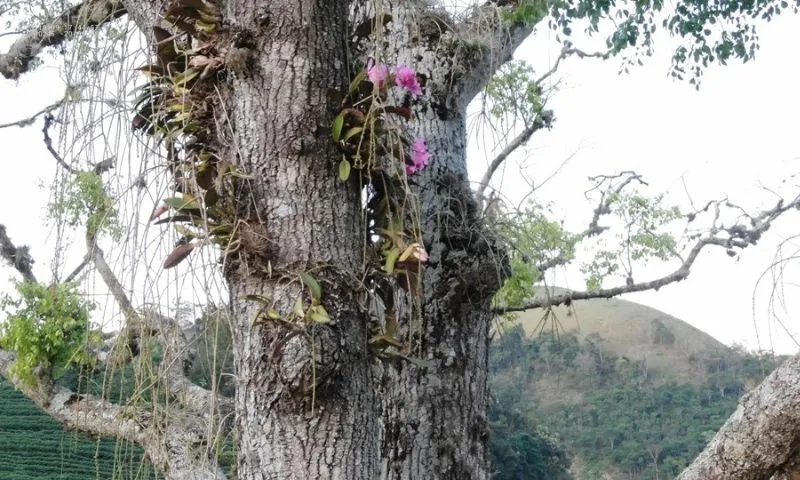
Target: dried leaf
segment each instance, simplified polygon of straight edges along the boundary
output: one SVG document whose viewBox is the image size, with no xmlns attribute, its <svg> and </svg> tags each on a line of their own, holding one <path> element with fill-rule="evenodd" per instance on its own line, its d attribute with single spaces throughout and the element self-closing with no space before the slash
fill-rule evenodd
<svg viewBox="0 0 800 480">
<path fill-rule="evenodd" d="M 177 246 L 167 257 L 164 262 L 163 268 L 168 269 L 174 267 L 188 257 L 188 256 L 195 247 L 195 245 L 191 243 L 184 243 Z"/>
<path fill-rule="evenodd" d="M 163 203 L 157 207 L 153 212 L 150 218 L 151 222 L 152 221 L 156 219 L 168 211 L 170 207 L 166 204 Z"/>
</svg>

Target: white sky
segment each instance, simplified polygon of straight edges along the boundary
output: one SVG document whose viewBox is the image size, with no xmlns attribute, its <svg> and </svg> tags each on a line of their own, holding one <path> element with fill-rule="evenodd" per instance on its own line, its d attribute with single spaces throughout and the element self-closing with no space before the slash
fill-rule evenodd
<svg viewBox="0 0 800 480">
<path fill-rule="evenodd" d="M 528 187 L 518 172 L 517 162 L 525 162 L 531 177 L 541 182 L 573 152 L 579 151 L 562 172 L 540 190 L 537 199 L 554 202 L 562 219 L 576 231 L 587 227 L 594 205 L 585 202 L 583 193 L 589 186 L 586 176 L 631 169 L 645 175 L 654 193 L 666 191 L 673 201 L 685 207 L 688 203 L 681 179 L 683 175 L 696 205 L 727 193 L 732 201 L 755 212 L 775 205 L 778 198 L 759 188 L 759 184 L 778 189 L 783 178 L 800 171 L 797 113 L 800 109 L 800 60 L 793 48 L 800 43 L 800 17 L 786 15 L 759 27 L 761 48 L 754 62 L 709 68 L 699 92 L 686 82 L 673 81 L 667 74 L 675 41 L 667 36 L 660 36 L 654 57 L 645 60 L 645 65 L 619 76 L 619 60 L 574 59 L 563 62 L 556 77 L 564 84 L 547 105 L 555 111 L 556 121 L 551 132 L 538 132 L 497 182 L 507 196 L 518 198 Z M 745 250 L 737 263 L 720 249 L 700 255 L 688 280 L 656 291 L 629 295 L 624 298 L 653 306 L 686 321 L 728 344 L 739 342 L 750 348 L 774 349 L 780 353 L 795 353 L 798 348 L 781 327 L 782 322 L 792 334 L 800 333 L 800 303 L 787 300 L 786 310 L 768 311 L 773 279 L 769 271 L 757 290 L 757 281 L 773 262 L 780 241 L 798 232 L 799 215 L 791 212 L 775 226 L 756 248 Z M 559 54 L 548 31 L 539 32 L 527 41 L 516 54 L 544 73 Z M 471 175 L 476 181 L 485 169 L 487 155 L 474 148 L 470 158 Z M 573 269 L 559 274 L 555 283 L 577 289 L 584 288 L 579 272 Z M 789 267 L 786 273 L 785 297 L 796 296 L 797 268 Z M 783 185 L 782 194 L 790 200 L 800 191 L 795 182 Z M 640 273 L 636 281 L 650 280 Z"/>
<path fill-rule="evenodd" d="M 570 153 L 580 150 L 559 175 L 542 188 L 537 199 L 555 201 L 558 213 L 574 230 L 585 228 L 593 206 L 583 199 L 588 175 L 632 169 L 644 174 L 655 192 L 667 191 L 675 202 L 687 204 L 680 176 L 684 176 L 696 204 L 727 193 L 734 202 L 755 208 L 774 205 L 776 199 L 758 188 L 759 184 L 777 188 L 781 179 L 800 170 L 796 112 L 800 111 L 800 60 L 793 51 L 800 42 L 800 18 L 786 15 L 760 28 L 762 49 L 751 64 L 709 68 L 699 93 L 686 83 L 675 82 L 666 76 L 674 42 L 663 36 L 657 45 L 657 54 L 626 75 L 618 76 L 619 61 L 567 60 L 556 75 L 564 84 L 548 105 L 558 118 L 552 131 L 537 133 L 527 147 L 511 160 L 502 179 L 502 188 L 509 197 L 526 188 L 516 170 L 518 161 L 525 161 L 534 180 L 548 176 Z M 779 353 L 794 353 L 798 348 L 778 324 L 782 322 L 792 333 L 800 333 L 800 305 L 796 302 L 774 315 L 768 311 L 771 278 L 756 292 L 756 281 L 772 262 L 779 242 L 797 231 L 798 213 L 783 219 L 756 248 L 745 251 L 738 263 L 719 250 L 701 254 L 688 281 L 659 290 L 625 297 L 663 310 L 688 322 L 726 343 L 739 342 L 750 348 L 773 348 Z M 4 153 L 0 199 L 0 219 L 15 242 L 31 244 L 39 263 L 36 271 L 45 277 L 52 232 L 42 224 L 43 209 L 48 193 L 35 187 L 40 181 L 49 182 L 56 166 L 41 142 L 41 119 L 29 128 L 0 129 L 0 140 Z M 45 69 L 23 78 L 19 85 L 0 80 L 0 124 L 29 115 L 64 95 L 56 71 Z M 558 52 L 545 30 L 527 40 L 517 55 L 532 62 L 539 72 L 546 70 Z M 475 178 L 481 175 L 487 156 L 476 148 L 470 154 L 470 167 Z M 570 271 L 558 275 L 558 284 L 581 289 L 580 275 Z M 798 272 L 789 268 L 785 296 L 792 297 Z M 6 273 L 0 273 L 0 289 L 7 291 Z M 1 42 L 0 51 L 5 51 L 9 42 Z"/>
</svg>

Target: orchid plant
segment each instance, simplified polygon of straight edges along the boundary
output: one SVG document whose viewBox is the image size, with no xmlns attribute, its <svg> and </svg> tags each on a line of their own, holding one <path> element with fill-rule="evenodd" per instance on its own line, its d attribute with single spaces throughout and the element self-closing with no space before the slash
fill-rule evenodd
<svg viewBox="0 0 800 480">
<path fill-rule="evenodd" d="M 406 65 L 391 66 L 370 58 L 351 82 L 347 94 L 343 96 L 339 113 L 334 119 L 332 126 L 332 136 L 343 156 L 339 164 L 339 176 L 342 181 L 348 181 L 353 168 L 361 171 L 370 195 L 367 205 L 372 234 L 380 238 L 378 248 L 383 258 L 383 273 L 400 275 L 400 285 L 410 290 L 416 282 L 420 264 L 428 260 L 428 255 L 421 243 L 418 228 L 408 226 L 410 217 L 404 199 L 409 195 L 408 179 L 424 170 L 430 164 L 431 158 L 426 138 L 408 136 L 393 119 L 392 114 L 406 121 L 412 120 L 411 100 L 423 95 L 422 85 L 414 69 Z M 399 95 L 402 100 L 399 105 L 391 101 Z M 418 239 L 406 244 L 408 238 Z"/>
</svg>

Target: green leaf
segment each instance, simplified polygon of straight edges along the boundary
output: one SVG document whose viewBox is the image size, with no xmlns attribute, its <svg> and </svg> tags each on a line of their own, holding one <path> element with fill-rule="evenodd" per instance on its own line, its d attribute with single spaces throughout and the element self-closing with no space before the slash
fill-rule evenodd
<svg viewBox="0 0 800 480">
<path fill-rule="evenodd" d="M 200 205 L 195 201 L 190 199 L 186 199 L 178 197 L 173 197 L 162 200 L 165 204 L 177 211 L 192 210 L 200 210 Z"/>
<path fill-rule="evenodd" d="M 356 126 L 358 127 L 353 127 L 351 128 L 347 131 L 342 139 L 343 141 L 347 141 L 352 137 L 360 133 L 364 130 L 363 127 L 360 127 Z"/>
<path fill-rule="evenodd" d="M 370 346 L 380 349 L 384 349 L 391 346 L 397 348 L 403 348 L 404 346 L 402 342 L 395 338 L 391 336 L 383 335 L 377 335 L 370 338 L 368 342 Z"/>
<path fill-rule="evenodd" d="M 184 86 L 199 75 L 202 71 L 192 68 L 190 68 L 183 72 L 177 75 L 173 79 L 173 84 L 176 86 Z"/>
<path fill-rule="evenodd" d="M 386 255 L 385 263 L 384 268 L 387 274 L 391 274 L 394 272 L 394 268 L 397 260 L 400 254 L 399 250 L 396 248 L 392 248 Z"/>
<path fill-rule="evenodd" d="M 243 297 L 245 300 L 256 301 L 263 304 L 267 305 L 272 303 L 272 300 L 270 298 L 263 295 L 253 294 L 248 294 Z"/>
<path fill-rule="evenodd" d="M 366 78 L 367 74 L 366 69 L 362 69 L 351 82 L 348 89 L 349 94 L 351 94 L 357 90 L 362 81 Z"/>
<path fill-rule="evenodd" d="M 298 297 L 295 302 L 293 306 L 293 312 L 297 317 L 301 319 L 305 317 L 305 311 L 304 313 L 302 298 Z"/>
<path fill-rule="evenodd" d="M 325 324 L 330 322 L 330 318 L 327 312 L 322 305 L 315 305 L 310 308 L 308 314 L 309 318 L 313 321 L 317 323 L 321 323 Z"/>
<path fill-rule="evenodd" d="M 341 113 L 333 120 L 332 127 L 332 136 L 334 141 L 338 142 L 341 137 L 341 132 L 343 127 L 344 117 Z"/>
<path fill-rule="evenodd" d="M 342 160 L 339 164 L 338 169 L 339 177 L 342 181 L 346 181 L 349 178 L 351 170 L 351 166 L 350 162 L 346 159 L 342 159 Z"/>
<path fill-rule="evenodd" d="M 300 272 L 300 276 L 302 280 L 309 289 L 311 293 L 313 299 L 319 301 L 321 298 L 321 288 L 319 284 L 312 276 L 305 272 Z"/>
</svg>

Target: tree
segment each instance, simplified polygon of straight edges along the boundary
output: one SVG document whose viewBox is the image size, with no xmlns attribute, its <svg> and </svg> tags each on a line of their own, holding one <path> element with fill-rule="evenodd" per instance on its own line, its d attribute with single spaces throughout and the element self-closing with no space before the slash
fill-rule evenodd
<svg viewBox="0 0 800 480">
<path fill-rule="evenodd" d="M 69 179 L 71 196 L 52 207 L 64 224 L 85 227 L 85 260 L 67 276 L 55 273 L 52 290 L 24 286 L 38 283 L 30 253 L 0 229 L 0 252 L 23 277 L 16 302 L 9 300 L 15 327 L 4 329 L 0 368 L 48 413 L 73 428 L 137 442 L 167 479 L 226 478 L 215 453 L 218 432 L 235 431 L 236 478 L 401 478 L 480 479 L 490 477 L 486 378 L 490 321 L 496 314 L 543 304 L 542 300 L 491 301 L 509 273 L 527 278 L 516 285 L 532 286 L 547 269 L 570 262 L 575 243 L 605 232 L 599 221 L 613 211 L 629 211 L 627 248 L 642 255 L 679 258 L 671 243 L 647 230 L 680 217 L 625 189 L 642 180 L 634 174 L 595 177 L 601 197 L 588 229 L 550 250 L 546 260 L 529 257 L 535 243 L 516 249 L 536 212 L 527 211 L 520 219 L 490 229 L 482 195 L 499 165 L 535 132 L 552 124 L 552 113 L 543 108 L 541 82 L 554 72 L 534 79 L 527 68 L 508 62 L 517 46 L 546 18 L 565 40 L 562 55 L 605 58 L 633 50 L 648 53 L 659 18 L 668 30 L 690 41 L 675 53 L 673 72 L 696 83 L 708 62 L 751 58 L 757 45 L 750 20 L 778 13 L 784 4 L 775 1 L 710 3 L 699 0 L 681 1 L 673 12 L 664 12 L 661 0 L 630 3 L 576 1 L 494 0 L 457 10 L 418 0 L 145 1 L 87 0 L 60 11 L 38 11 L 33 2 L 4 2 L 3 13 L 24 15 L 23 30 L 0 62 L 0 73 L 15 80 L 35 66 L 43 48 L 72 44 L 81 53 L 92 52 L 92 44 L 81 40 L 91 26 L 114 38 L 125 38 L 131 24 L 143 35 L 149 57 L 140 71 L 148 77 L 126 118 L 151 150 L 138 160 L 161 159 L 157 169 L 122 173 L 131 189 L 168 176 L 171 192 L 159 198 L 151 217 L 155 225 L 172 226 L 180 238 L 162 266 L 181 268 L 205 246 L 218 252 L 229 299 L 236 380 L 233 402 L 187 380 L 183 369 L 191 362 L 191 347 L 178 320 L 135 304 L 100 248 L 127 233 L 104 175 L 122 165 L 112 157 L 90 164 L 76 149 L 66 158 L 49 136 L 61 107 L 88 101 L 78 85 L 69 85 L 64 99 L 18 125 L 44 118 L 44 143 Z M 595 280 L 586 292 L 565 293 L 543 301 L 553 304 L 655 288 L 684 279 L 700 251 L 710 244 L 732 249 L 753 245 L 777 217 L 800 204 L 796 198 L 726 228 L 716 218 L 671 276 L 636 284 L 629 270 L 625 286 L 602 290 L 602 279 L 615 272 L 610 252 L 589 274 Z M 86 368 L 135 362 L 152 340 L 159 344 L 160 360 L 149 378 L 153 398 L 146 404 L 119 405 L 97 395 L 72 391 L 54 381 L 59 369 L 77 363 Z M 516 114 L 523 126 L 491 164 L 475 200 L 466 173 L 466 107 L 484 89 L 501 114 Z M 71 284 L 88 266 L 93 267 L 115 299 L 124 328 L 104 346 L 86 325 L 60 336 L 65 319 L 84 318 L 87 306 L 77 306 Z M 618 18 L 605 52 L 587 53 L 573 46 L 571 31 L 583 24 L 596 33 L 611 18 Z M 504 103 L 508 86 L 526 88 L 526 111 Z M 93 73 L 114 59 L 98 55 L 82 67 Z M 36 375 L 21 378 L 11 375 L 23 365 L 36 365 Z M 711 203 L 698 213 L 719 211 L 723 201 Z"/>
</svg>

